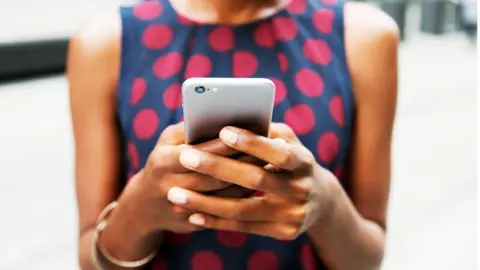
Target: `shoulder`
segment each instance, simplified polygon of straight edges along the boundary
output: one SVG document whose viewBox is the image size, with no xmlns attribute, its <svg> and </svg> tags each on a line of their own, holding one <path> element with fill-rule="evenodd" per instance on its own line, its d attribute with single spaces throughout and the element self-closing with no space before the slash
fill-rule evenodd
<svg viewBox="0 0 480 270">
<path fill-rule="evenodd" d="M 70 40 L 68 50 L 67 73 L 69 78 L 83 78 L 92 77 L 92 79 L 103 81 L 108 80 L 112 83 L 117 80 L 119 68 L 121 47 L 122 25 L 119 11 L 113 11 L 108 13 L 104 13 L 90 21 L 72 36 Z"/>
<path fill-rule="evenodd" d="M 379 86 L 370 87 L 381 78 L 385 79 L 388 84 L 392 86 L 392 92 L 396 91 L 398 45 L 400 41 L 400 36 L 399 29 L 396 23 L 389 15 L 377 8 L 369 4 L 356 2 L 350 2 L 345 5 L 344 26 L 345 24 L 345 41 L 347 60 L 353 83 L 356 99 L 358 100 L 370 94 L 377 95 L 379 91 L 388 91 Z"/>
</svg>

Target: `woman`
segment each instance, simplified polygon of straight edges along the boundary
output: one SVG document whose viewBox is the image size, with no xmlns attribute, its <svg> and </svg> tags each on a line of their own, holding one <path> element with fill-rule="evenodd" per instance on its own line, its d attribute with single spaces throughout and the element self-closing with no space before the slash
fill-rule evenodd
<svg viewBox="0 0 480 270">
<path fill-rule="evenodd" d="M 395 23 L 384 13 L 365 4 L 345 3 L 341 0 L 156 0 L 122 8 L 120 12 L 103 16 L 75 36 L 70 43 L 68 66 L 72 114 L 76 151 L 76 177 L 80 227 L 79 258 L 82 269 L 206 269 L 210 270 L 229 269 L 379 269 L 384 252 L 386 212 L 390 177 L 391 136 L 396 104 L 398 31 Z M 269 77 L 277 84 L 271 138 L 262 138 L 235 127 L 226 127 L 215 140 L 194 147 L 184 146 L 182 117 L 180 85 L 187 77 Z M 268 165 L 264 167 L 247 162 L 252 156 Z M 232 159 L 235 153 L 243 153 L 247 158 Z M 251 197 L 250 189 L 264 192 Z"/>
</svg>

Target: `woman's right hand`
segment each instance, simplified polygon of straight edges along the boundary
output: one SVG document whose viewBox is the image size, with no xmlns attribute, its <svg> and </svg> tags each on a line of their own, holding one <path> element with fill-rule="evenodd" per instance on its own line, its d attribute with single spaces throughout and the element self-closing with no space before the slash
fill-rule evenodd
<svg viewBox="0 0 480 270">
<path fill-rule="evenodd" d="M 158 231 L 189 232 L 199 229 L 188 222 L 189 213 L 184 209 L 170 203 L 167 199 L 167 192 L 171 187 L 176 186 L 202 192 L 206 192 L 223 189 L 231 184 L 210 177 L 187 170 L 179 163 L 180 153 L 186 148 L 192 147 L 224 156 L 231 156 L 236 152 L 224 144 L 218 139 L 194 146 L 184 145 L 184 126 L 182 122 L 168 127 L 164 130 L 149 157 L 144 168 L 131 179 L 118 201 L 121 212 L 134 220 L 141 234 L 145 235 Z"/>
</svg>

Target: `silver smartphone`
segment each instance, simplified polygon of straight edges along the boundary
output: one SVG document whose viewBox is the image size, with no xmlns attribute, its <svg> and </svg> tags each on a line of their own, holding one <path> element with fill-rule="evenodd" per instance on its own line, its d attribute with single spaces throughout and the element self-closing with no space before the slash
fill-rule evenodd
<svg viewBox="0 0 480 270">
<path fill-rule="evenodd" d="M 233 126 L 249 130 L 257 134 L 264 136 L 268 136 L 272 116 L 275 92 L 275 85 L 271 80 L 260 78 L 192 78 L 186 80 L 182 85 L 182 94 L 185 130 L 185 142 L 188 144 L 197 144 L 217 138 L 222 128 L 226 126 Z"/>
</svg>

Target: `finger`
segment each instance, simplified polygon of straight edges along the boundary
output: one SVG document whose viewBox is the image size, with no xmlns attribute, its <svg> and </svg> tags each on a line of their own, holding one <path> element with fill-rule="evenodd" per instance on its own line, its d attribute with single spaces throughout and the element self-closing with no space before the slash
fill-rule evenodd
<svg viewBox="0 0 480 270">
<path fill-rule="evenodd" d="M 195 146 L 192 146 L 183 144 L 175 146 L 173 145 L 157 145 L 150 154 L 148 159 L 148 163 L 152 166 L 158 169 L 159 171 L 174 172 L 180 173 L 189 171 L 183 166 L 179 163 L 179 157 L 182 152 L 187 149 L 198 149 L 206 152 L 210 152 L 214 154 L 224 156 L 229 156 L 234 155 L 239 152 L 225 144 L 221 140 L 218 139 Z M 253 157 L 246 160 L 253 160 Z"/>
<path fill-rule="evenodd" d="M 224 143 L 237 150 L 258 158 L 278 168 L 291 171 L 309 167 L 314 164 L 315 160 L 313 154 L 307 149 L 300 144 L 292 144 L 286 143 L 283 139 L 279 138 L 273 139 L 264 137 L 243 129 L 232 127 L 225 127 L 220 133 L 220 138 Z"/>
<path fill-rule="evenodd" d="M 237 198 L 225 198 L 205 195 L 177 187 L 172 187 L 168 192 L 167 197 L 169 201 L 175 204 L 180 205 L 190 210 L 224 218 L 245 221 L 286 221 L 296 223 L 302 223 L 306 215 L 303 205 L 297 204 L 275 203 L 268 201 L 267 197 Z"/>
<path fill-rule="evenodd" d="M 180 162 L 187 168 L 212 177 L 253 190 L 257 190 L 281 196 L 285 198 L 293 198 L 301 200 L 307 200 L 309 193 L 309 189 L 304 185 L 303 181 L 289 181 L 285 174 L 277 174 L 251 164 L 245 163 L 232 159 L 219 156 L 213 154 L 192 149 L 186 149 L 180 156 Z"/>
<path fill-rule="evenodd" d="M 178 145 L 183 144 L 185 143 L 184 138 L 184 124 L 183 122 L 179 122 L 179 123 L 171 125 L 165 128 L 161 134 L 157 143 L 159 145 Z"/>
<path fill-rule="evenodd" d="M 206 228 L 221 230 L 241 232 L 271 237 L 280 240 L 293 240 L 297 238 L 300 233 L 300 228 L 298 224 L 271 222 L 255 222 L 231 220 L 204 214 L 197 214 L 190 215 L 189 222 L 192 224 Z"/>
<path fill-rule="evenodd" d="M 290 143 L 295 143 L 299 142 L 299 140 L 294 131 L 287 125 L 283 123 L 271 123 L 269 133 L 269 137 L 273 139 L 277 138 L 281 138 L 287 142 Z"/>
<path fill-rule="evenodd" d="M 197 173 L 193 173 L 189 172 L 191 173 L 176 174 L 173 179 L 168 183 L 172 183 L 176 186 L 186 189 L 194 191 L 203 192 L 207 192 L 214 191 L 226 188 L 231 185 L 230 183 L 216 179 L 210 176 Z"/>
</svg>

